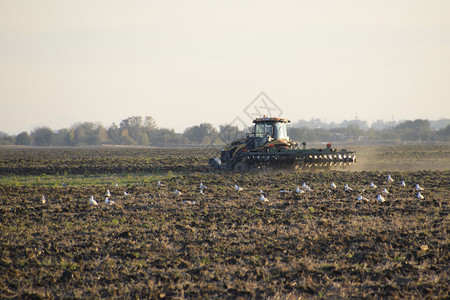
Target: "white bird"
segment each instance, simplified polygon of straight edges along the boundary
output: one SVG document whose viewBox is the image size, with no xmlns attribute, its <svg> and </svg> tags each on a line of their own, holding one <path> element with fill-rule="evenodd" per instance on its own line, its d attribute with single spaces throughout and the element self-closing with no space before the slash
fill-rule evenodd
<svg viewBox="0 0 450 300">
<path fill-rule="evenodd" d="M 117 187 L 120 185 L 116 182 L 115 185 Z"/>
<path fill-rule="evenodd" d="M 208 188 L 204 185 L 203 185 L 202 181 L 199 186 L 201 190 Z"/>
<path fill-rule="evenodd" d="M 183 200 L 182 203 L 185 204 L 195 205 L 196 203 L 196 201 L 188 200 Z"/>
<path fill-rule="evenodd" d="M 279 193 L 289 193 L 289 191 L 285 189 L 283 189 L 279 191 L 281 192 Z"/>
<path fill-rule="evenodd" d="M 358 201 L 367 201 L 365 202 L 369 201 L 369 199 L 364 197 L 361 195 L 360 194 L 357 198 Z"/>
<path fill-rule="evenodd" d="M 94 199 L 94 196 L 91 196 L 88 203 L 90 204 L 88 205 L 98 205 L 97 201 Z"/>
<path fill-rule="evenodd" d="M 406 184 L 404 180 L 401 181 L 401 186 L 404 187 L 406 187 Z"/>
<path fill-rule="evenodd" d="M 348 186 L 348 184 L 345 184 L 344 190 L 347 191 L 352 191 L 353 189 Z"/>
<path fill-rule="evenodd" d="M 377 186 L 372 182 L 371 181 L 370 187 L 373 188 L 377 188 Z"/>
<path fill-rule="evenodd" d="M 416 195 L 416 199 L 417 198 L 421 200 L 425 198 L 424 197 L 423 194 L 422 196 L 419 190 Z"/>
<path fill-rule="evenodd" d="M 387 181 L 389 182 L 393 182 L 394 181 L 390 174 L 388 174 Z"/>
<path fill-rule="evenodd" d="M 377 201 L 380 202 L 384 202 L 387 200 L 383 199 L 385 198 L 380 195 L 377 196 Z"/>
<path fill-rule="evenodd" d="M 164 185 L 160 182 L 162 181 L 158 180 L 157 185 L 159 187 L 163 187 Z"/>
<path fill-rule="evenodd" d="M 309 186 L 305 183 L 303 183 L 302 186 L 304 189 L 308 189 Z"/>
<path fill-rule="evenodd" d="M 243 190 L 243 188 L 238 186 L 239 185 L 234 185 L 235 190 L 239 192 Z"/>
<path fill-rule="evenodd" d="M 266 193 L 261 189 L 260 188 L 259 193 L 264 194 Z"/>
<path fill-rule="evenodd" d="M 126 191 L 124 191 L 124 196 L 128 196 L 130 194 Z"/>
<path fill-rule="evenodd" d="M 45 204 L 46 202 L 45 196 L 43 195 L 41 199 L 42 204 Z"/>
<path fill-rule="evenodd" d="M 176 189 L 175 188 L 174 194 L 177 196 L 182 195 L 182 192 L 181 192 Z"/>
<path fill-rule="evenodd" d="M 112 205 L 116 202 L 112 200 L 111 199 L 110 201 L 108 197 L 105 198 L 105 203 L 108 205 Z"/>
<path fill-rule="evenodd" d="M 333 182 L 331 182 L 331 188 L 336 189 L 337 187 L 335 183 Z"/>
<path fill-rule="evenodd" d="M 415 187 L 416 190 L 419 191 L 419 192 L 425 190 L 418 185 L 420 184 L 416 184 Z"/>
<path fill-rule="evenodd" d="M 299 194 L 305 193 L 305 191 L 301 189 L 297 186 L 295 190 L 296 193 Z"/>
<path fill-rule="evenodd" d="M 106 197 L 111 197 L 111 194 L 109 189 L 107 189 L 106 193 Z"/>
<path fill-rule="evenodd" d="M 200 189 L 199 194 L 202 195 L 203 193 L 203 189 Z"/>
<path fill-rule="evenodd" d="M 261 193 L 259 200 L 263 202 L 269 202 L 269 200 L 262 194 Z"/>
<path fill-rule="evenodd" d="M 385 188 L 383 188 L 382 192 L 385 194 L 390 194 L 390 192 Z"/>
<path fill-rule="evenodd" d="M 308 186 L 306 189 L 306 191 L 314 191 Z"/>
</svg>

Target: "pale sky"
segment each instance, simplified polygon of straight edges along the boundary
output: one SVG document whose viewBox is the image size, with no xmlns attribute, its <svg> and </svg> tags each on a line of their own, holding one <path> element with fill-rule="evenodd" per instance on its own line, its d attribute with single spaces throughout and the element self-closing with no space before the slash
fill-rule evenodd
<svg viewBox="0 0 450 300">
<path fill-rule="evenodd" d="M 77 122 L 100 122 L 107 127 L 131 116 L 153 116 L 160 127 L 183 131 L 186 127 L 206 122 L 217 125 L 232 122 L 237 116 L 250 124 L 242 110 L 263 91 L 282 109 L 282 116 L 292 120 L 317 118 L 338 122 L 357 118 L 371 122 L 377 120 L 401 120 L 450 118 L 450 0 L 405 0 L 367 1 L 363 0 L 281 1 L 150 1 L 86 0 L 46 1 L 0 0 L 0 131 L 15 134 L 41 126 L 48 126 L 55 130 L 72 126 Z"/>
</svg>

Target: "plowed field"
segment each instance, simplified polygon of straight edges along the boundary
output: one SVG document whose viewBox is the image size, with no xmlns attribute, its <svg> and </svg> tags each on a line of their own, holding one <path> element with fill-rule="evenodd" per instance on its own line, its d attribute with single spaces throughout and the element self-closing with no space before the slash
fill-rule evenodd
<svg viewBox="0 0 450 300">
<path fill-rule="evenodd" d="M 450 187 L 450 147 L 391 147 L 358 149 L 361 165 L 347 171 L 289 173 L 285 172 L 232 173 L 212 172 L 207 168 L 208 149 L 73 149 L 0 149 L 0 298 L 234 298 L 372 298 L 376 297 L 409 298 L 449 298 L 450 267 Z M 420 185 L 424 199 L 417 199 L 416 183 Z M 107 189 L 111 194 L 112 206 L 105 203 Z M 89 196 L 94 196 L 99 205 L 88 205 Z M 200 194 L 199 182 L 208 187 Z M 385 198 L 384 202 L 376 201 L 378 194 Z M 268 201 L 260 201 L 261 191 Z M 343 191 L 346 183 L 353 190 Z M 233 185 L 243 187 L 238 192 Z M 394 182 L 386 181 L 389 174 Z M 173 194 L 177 188 L 182 195 Z M 331 181 L 338 186 L 331 189 Z M 385 187 L 390 194 L 382 193 Z M 369 187 L 372 181 L 377 187 Z"/>
</svg>

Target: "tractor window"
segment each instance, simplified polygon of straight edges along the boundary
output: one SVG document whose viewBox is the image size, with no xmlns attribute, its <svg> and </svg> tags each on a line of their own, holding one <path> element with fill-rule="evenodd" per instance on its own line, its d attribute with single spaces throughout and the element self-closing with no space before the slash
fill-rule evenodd
<svg viewBox="0 0 450 300">
<path fill-rule="evenodd" d="M 255 137 L 265 137 L 268 133 L 272 138 L 273 134 L 273 128 L 272 124 L 259 123 L 255 125 Z"/>
<path fill-rule="evenodd" d="M 284 139 L 289 140 L 287 133 L 286 123 L 274 123 L 274 139 L 281 140 L 279 139 Z"/>
</svg>

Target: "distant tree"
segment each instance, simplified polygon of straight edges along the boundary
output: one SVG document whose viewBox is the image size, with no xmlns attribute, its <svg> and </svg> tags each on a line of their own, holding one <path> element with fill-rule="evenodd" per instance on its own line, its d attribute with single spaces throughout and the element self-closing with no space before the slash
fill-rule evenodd
<svg viewBox="0 0 450 300">
<path fill-rule="evenodd" d="M 136 143 L 139 145 L 149 145 L 150 143 L 150 141 L 146 132 L 142 131 L 141 131 L 136 134 Z"/>
<path fill-rule="evenodd" d="M 15 141 L 15 145 L 31 145 L 31 136 L 25 131 L 18 134 Z"/>
<path fill-rule="evenodd" d="M 133 116 L 126 119 L 122 120 L 119 126 L 120 131 L 122 132 L 126 130 L 129 137 L 134 140 L 137 144 L 142 145 L 147 145 L 151 142 L 148 139 L 148 135 L 150 131 L 154 130 L 156 127 L 156 121 L 150 116 L 146 116 L 144 119 L 140 116 Z"/>
<path fill-rule="evenodd" d="M 144 128 L 149 129 L 153 129 L 157 128 L 157 126 L 156 122 L 153 117 L 149 116 L 146 116 L 143 123 Z"/>
<path fill-rule="evenodd" d="M 97 145 L 106 144 L 110 142 L 108 133 L 107 129 L 100 124 L 97 124 L 95 131 L 97 138 Z"/>
<path fill-rule="evenodd" d="M 430 126 L 430 122 L 427 120 L 417 119 L 413 121 L 406 121 L 397 125 L 394 129 L 400 138 L 404 141 L 427 141 L 431 140 L 432 136 L 432 131 Z"/>
<path fill-rule="evenodd" d="M 350 124 L 346 127 L 346 131 L 348 135 L 348 136 L 352 137 L 354 142 L 357 142 L 359 137 L 365 135 L 366 132 L 367 131 L 362 128 L 356 123 L 352 123 L 354 124 Z M 368 126 L 367 127 L 368 129 Z"/>
<path fill-rule="evenodd" d="M 70 130 L 66 128 L 64 128 L 54 132 L 53 140 L 52 141 L 52 145 L 57 146 L 69 146 L 71 145 L 70 136 Z"/>
<path fill-rule="evenodd" d="M 125 129 L 121 131 L 120 144 L 125 145 L 136 145 L 136 141 L 132 138 L 130 136 L 127 129 Z"/>
<path fill-rule="evenodd" d="M 36 146 L 48 146 L 52 145 L 53 133 L 53 131 L 48 127 L 40 127 L 33 130 L 33 131 L 31 135 L 32 136 L 33 144 Z"/>
<path fill-rule="evenodd" d="M 218 134 L 217 130 L 215 128 L 212 124 L 208 123 L 202 123 L 202 124 L 195 126 L 190 127 L 185 130 L 184 132 L 184 136 L 194 143 L 201 144 L 205 142 L 207 142 L 206 141 L 205 137 L 209 137 L 209 141 L 210 141 L 216 138 Z"/>
<path fill-rule="evenodd" d="M 15 143 L 14 138 L 14 137 L 9 135 L 4 132 L 0 131 L 0 145 L 13 145 Z"/>
<path fill-rule="evenodd" d="M 120 125 L 120 129 L 122 130 L 126 129 L 135 128 L 143 127 L 143 123 L 142 118 L 141 116 L 134 116 L 130 117 L 121 121 Z"/>
<path fill-rule="evenodd" d="M 445 127 L 446 128 L 441 129 L 436 132 L 436 136 L 439 141 L 444 141 L 449 142 L 450 140 L 450 124 Z"/>
<path fill-rule="evenodd" d="M 79 123 L 75 124 L 72 128 L 74 132 L 73 145 L 78 146 L 83 146 L 93 142 L 94 138 L 93 139 L 95 123 L 91 122 L 82 122 L 84 123 Z"/>
<path fill-rule="evenodd" d="M 121 136 L 119 127 L 114 123 L 108 128 L 107 132 L 109 139 L 113 144 L 120 144 L 120 138 Z"/>
<path fill-rule="evenodd" d="M 171 146 L 178 146 L 182 144 L 181 137 L 172 129 L 160 128 L 162 129 L 155 129 L 148 131 L 148 137 L 151 145 L 156 146 L 162 147 Z"/>
</svg>

